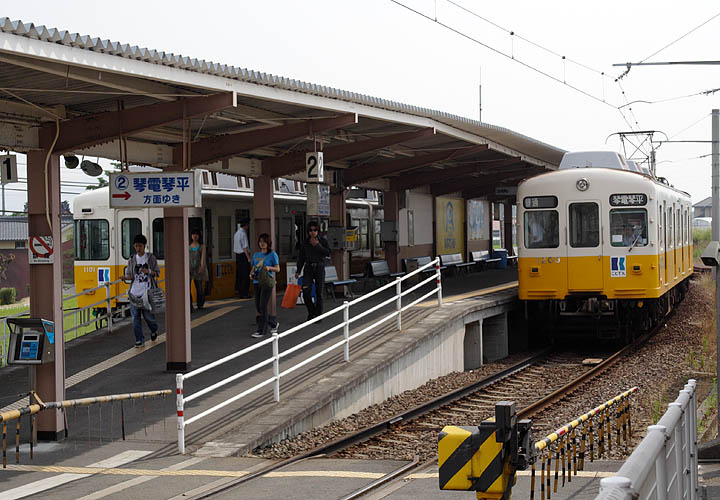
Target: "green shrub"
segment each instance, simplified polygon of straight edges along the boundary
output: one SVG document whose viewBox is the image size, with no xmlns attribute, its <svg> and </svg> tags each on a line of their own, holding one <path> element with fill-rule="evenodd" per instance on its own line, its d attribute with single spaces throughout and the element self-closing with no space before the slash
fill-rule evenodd
<svg viewBox="0 0 720 500">
<path fill-rule="evenodd" d="M 10 287 L 8 288 L 4 288 L 0 289 L 0 305 L 6 305 L 15 303 L 17 295 L 17 289 Z"/>
</svg>

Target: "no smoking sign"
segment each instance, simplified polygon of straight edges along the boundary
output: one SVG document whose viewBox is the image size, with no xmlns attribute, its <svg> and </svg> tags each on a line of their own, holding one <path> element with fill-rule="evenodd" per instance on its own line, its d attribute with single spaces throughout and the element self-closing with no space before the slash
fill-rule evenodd
<svg viewBox="0 0 720 500">
<path fill-rule="evenodd" d="M 51 236 L 31 236 L 29 239 L 29 244 L 28 248 L 29 254 L 29 264 L 49 264 L 53 263 L 54 252 L 53 247 L 53 241 Z"/>
</svg>

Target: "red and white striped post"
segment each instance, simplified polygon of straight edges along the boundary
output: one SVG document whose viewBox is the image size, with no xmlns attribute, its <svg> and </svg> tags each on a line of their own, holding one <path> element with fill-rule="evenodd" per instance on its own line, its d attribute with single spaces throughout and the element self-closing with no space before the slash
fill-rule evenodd
<svg viewBox="0 0 720 500">
<path fill-rule="evenodd" d="M 344 358 L 345 362 L 349 362 L 350 360 L 349 329 L 349 302 L 344 300 L 343 307 L 343 318 L 344 352 Z"/>
<path fill-rule="evenodd" d="M 280 399 L 280 378 L 279 359 L 280 361 L 279 352 L 279 336 L 277 332 L 272 334 L 273 341 L 272 345 L 273 355 L 273 366 L 274 388 L 274 401 L 279 403 Z M 322 294 L 322 291 L 318 292 Z"/>
<path fill-rule="evenodd" d="M 441 277 L 440 260 L 438 256 L 435 260 L 436 275 L 437 293 L 438 307 L 442 306 L 442 290 Z"/>
<path fill-rule="evenodd" d="M 177 406 L 178 428 L 178 450 L 180 454 L 185 454 L 184 431 L 185 424 L 184 421 L 184 407 L 183 384 L 183 374 L 176 374 L 177 398 Z"/>
</svg>

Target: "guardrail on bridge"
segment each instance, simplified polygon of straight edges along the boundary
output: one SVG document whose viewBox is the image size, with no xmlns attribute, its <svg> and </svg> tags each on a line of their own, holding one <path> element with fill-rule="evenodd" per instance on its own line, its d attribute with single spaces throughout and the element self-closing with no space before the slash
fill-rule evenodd
<svg viewBox="0 0 720 500">
<path fill-rule="evenodd" d="M 674 402 L 670 403 L 667 411 L 656 425 L 649 426 L 647 434 L 614 477 L 601 479 L 600 491 L 595 500 L 615 500 L 648 499 L 666 500 L 679 499 L 695 500 L 699 498 L 698 483 L 697 413 L 696 380 L 690 379 Z"/>
</svg>

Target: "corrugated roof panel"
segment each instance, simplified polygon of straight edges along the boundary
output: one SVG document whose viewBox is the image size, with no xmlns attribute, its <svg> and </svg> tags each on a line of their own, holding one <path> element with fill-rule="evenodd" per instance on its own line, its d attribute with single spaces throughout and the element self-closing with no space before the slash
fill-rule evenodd
<svg viewBox="0 0 720 500">
<path fill-rule="evenodd" d="M 559 164 L 563 150 L 507 129 L 452 114 L 338 89 L 241 68 L 138 47 L 55 29 L 48 29 L 43 26 L 36 27 L 31 23 L 25 24 L 20 21 L 12 21 L 6 17 L 0 17 L 0 31 L 11 34 L 69 46 L 125 58 L 140 60 L 155 64 L 180 68 L 187 70 L 269 86 L 279 86 L 288 90 L 348 101 L 389 110 L 417 115 L 440 121 L 446 124 L 517 150 L 555 164 Z"/>
</svg>

